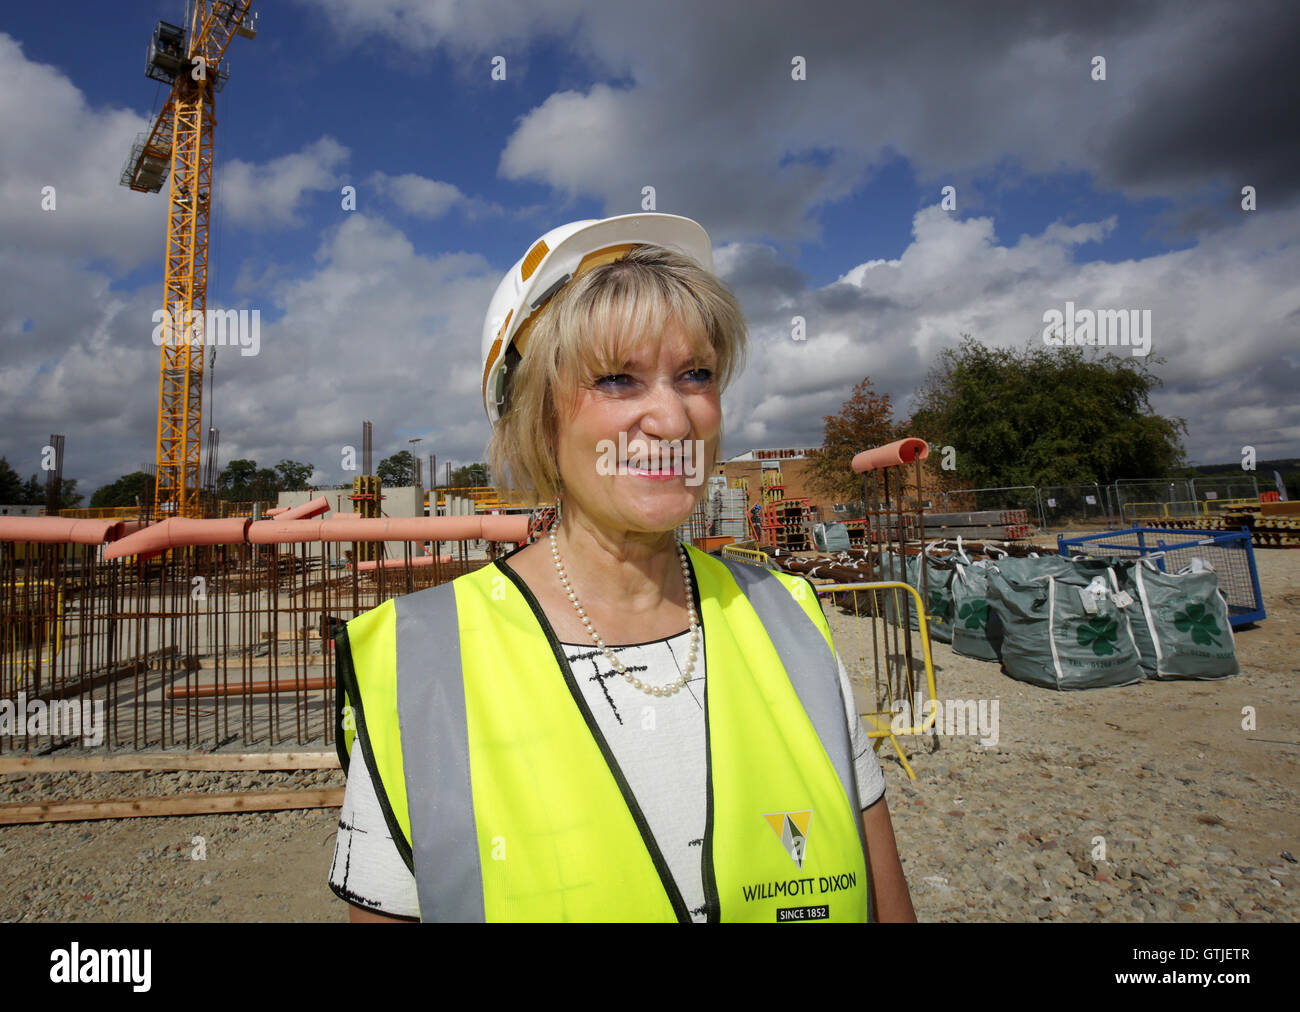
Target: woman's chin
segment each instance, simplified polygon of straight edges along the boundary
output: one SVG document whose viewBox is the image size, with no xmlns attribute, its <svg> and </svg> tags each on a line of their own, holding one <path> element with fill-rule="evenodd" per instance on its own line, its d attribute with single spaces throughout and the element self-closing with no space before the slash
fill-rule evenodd
<svg viewBox="0 0 1300 1012">
<path fill-rule="evenodd" d="M 648 501 L 643 500 L 628 509 L 620 511 L 627 519 L 630 525 L 645 531 L 665 531 L 674 530 L 689 520 L 694 509 L 695 501 L 692 495 L 674 497 L 657 496 Z"/>
</svg>

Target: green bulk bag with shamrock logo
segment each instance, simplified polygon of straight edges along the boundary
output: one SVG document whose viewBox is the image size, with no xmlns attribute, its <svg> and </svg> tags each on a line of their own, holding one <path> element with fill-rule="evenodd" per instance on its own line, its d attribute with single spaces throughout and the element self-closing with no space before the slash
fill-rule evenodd
<svg viewBox="0 0 1300 1012">
<path fill-rule="evenodd" d="M 917 556 L 901 555 L 895 552 L 882 552 L 876 561 L 873 578 L 875 582 L 901 582 L 911 586 L 915 585 L 917 562 Z M 904 624 L 900 613 L 906 605 L 910 624 L 915 625 L 914 600 L 908 592 L 898 589 L 880 591 L 885 621 L 897 627 Z"/>
<path fill-rule="evenodd" d="M 1078 584 L 1078 571 L 1069 571 L 1064 578 L 1050 574 L 1025 580 L 1006 576 L 996 567 L 988 570 L 988 603 L 1002 624 L 1001 660 L 1004 672 L 1017 680 L 1059 690 L 1076 690 L 1136 683 L 1144 678 L 1127 614 L 1113 599 L 1118 586 L 1113 572 L 1094 576 L 1086 587 Z"/>
<path fill-rule="evenodd" d="M 958 546 L 958 556 L 937 556 L 932 553 L 943 546 L 943 542 L 936 542 L 926 547 L 923 559 L 920 555 L 909 557 L 908 581 L 922 597 L 925 606 L 929 635 L 932 640 L 944 643 L 952 643 L 954 606 L 951 586 L 957 558 L 966 558 Z M 909 629 L 919 631 L 919 619 L 913 608 L 909 617 Z M 922 574 L 926 578 L 923 585 Z"/>
<path fill-rule="evenodd" d="M 952 634 L 952 645 L 955 652 L 964 656 L 990 661 L 998 661 L 1003 635 L 1003 626 L 997 612 L 990 608 L 988 601 L 988 572 L 993 563 L 981 561 L 970 565 L 956 564 L 951 586 L 954 611 Z"/>
<path fill-rule="evenodd" d="M 1227 603 L 1219 590 L 1217 574 L 1204 560 L 1197 558 L 1188 566 L 1174 574 L 1163 573 L 1152 559 L 1145 558 L 1128 566 L 1119 568 L 1121 585 L 1132 593 L 1137 602 L 1130 609 L 1134 635 L 1141 653 L 1141 663 L 1147 677 L 1153 679 L 1213 679 L 1233 676 L 1239 672 Z"/>
<path fill-rule="evenodd" d="M 935 545 L 926 548 L 925 570 L 926 588 L 921 585 L 921 558 L 920 554 L 901 557 L 895 553 L 882 553 L 875 567 L 875 580 L 905 582 L 921 595 L 926 610 L 929 634 L 932 640 L 951 644 L 953 604 L 950 585 L 953 573 L 953 562 L 945 558 L 937 558 L 930 554 Z M 902 626 L 902 618 L 897 614 L 903 609 L 902 596 L 907 595 L 908 628 L 919 631 L 919 621 L 915 606 L 915 599 L 902 590 L 885 591 L 885 617 L 891 624 Z"/>
</svg>

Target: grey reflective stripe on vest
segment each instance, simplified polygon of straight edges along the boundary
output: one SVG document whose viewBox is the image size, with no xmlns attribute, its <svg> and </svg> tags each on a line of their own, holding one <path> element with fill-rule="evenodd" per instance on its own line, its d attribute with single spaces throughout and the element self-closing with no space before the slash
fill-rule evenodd
<svg viewBox="0 0 1300 1012">
<path fill-rule="evenodd" d="M 851 740 L 846 720 L 846 706 L 842 696 L 838 665 L 821 632 L 783 584 L 768 569 L 725 558 L 724 562 L 753 607 L 778 654 L 794 689 L 840 779 L 854 814 L 854 820 L 865 850 L 865 836 L 859 813 L 859 802 Z"/>
<path fill-rule="evenodd" d="M 474 820 L 458 618 L 451 583 L 394 599 L 396 614 L 397 696 L 414 868 L 422 921 L 484 922 L 485 918 L 481 863 Z M 852 750 L 840 688 L 838 666 L 821 633 L 780 581 L 769 570 L 723 559 L 767 631 L 792 684 L 846 791 L 861 840 L 862 834 Z"/>
<path fill-rule="evenodd" d="M 425 921 L 485 922 L 481 864 L 473 811 L 468 748 L 468 735 L 458 620 L 452 583 L 446 583 L 422 592 L 395 598 L 397 701 L 411 834 L 412 854 L 421 918 Z"/>
</svg>

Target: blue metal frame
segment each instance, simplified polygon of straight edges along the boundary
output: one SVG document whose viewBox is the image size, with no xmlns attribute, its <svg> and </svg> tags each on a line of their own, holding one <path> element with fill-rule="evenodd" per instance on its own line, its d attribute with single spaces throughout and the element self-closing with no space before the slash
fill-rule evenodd
<svg viewBox="0 0 1300 1012">
<path fill-rule="evenodd" d="M 1077 546 L 1086 554 L 1102 551 L 1130 553 L 1137 551 L 1141 556 L 1181 549 L 1208 546 L 1227 546 L 1235 542 L 1242 542 L 1246 553 L 1255 608 L 1229 605 L 1230 623 L 1234 627 L 1265 620 L 1266 614 L 1259 582 L 1250 530 L 1244 526 L 1239 532 L 1202 531 L 1168 528 L 1135 527 L 1124 530 L 1111 531 L 1068 539 L 1058 534 L 1058 554 L 1068 557 L 1071 553 L 1069 548 Z M 1138 544 L 1107 543 L 1104 539 L 1126 536 L 1136 535 Z M 1173 535 L 1182 540 L 1175 543 L 1158 536 L 1155 545 L 1147 545 L 1147 534 L 1158 535 Z M 1165 561 L 1162 554 L 1155 560 L 1161 571 L 1165 571 Z"/>
</svg>

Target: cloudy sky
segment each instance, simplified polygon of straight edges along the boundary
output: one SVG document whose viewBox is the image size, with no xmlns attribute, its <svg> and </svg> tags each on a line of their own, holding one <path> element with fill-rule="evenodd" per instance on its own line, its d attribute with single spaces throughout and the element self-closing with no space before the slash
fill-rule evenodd
<svg viewBox="0 0 1300 1012">
<path fill-rule="evenodd" d="M 490 430 L 478 395 L 482 317 L 501 274 L 547 229 L 573 219 L 637 212 L 652 186 L 656 210 L 696 217 L 712 234 L 718 271 L 739 295 L 752 331 L 748 369 L 724 398 L 728 456 L 752 447 L 818 445 L 823 422 L 866 374 L 907 413 L 912 392 L 942 351 L 968 333 L 991 345 L 1041 343 L 1046 311 L 1075 307 L 1151 310 L 1159 411 L 1188 419 L 1188 457 L 1199 463 L 1239 460 L 1244 444 L 1266 457 L 1300 456 L 1300 78 L 1291 67 L 1300 11 L 1294 2 L 909 3 L 661 0 L 265 0 L 256 40 L 234 39 L 218 119 L 208 306 L 261 311 L 260 353 L 220 350 L 203 422 L 221 428 L 221 458 L 311 461 L 317 483 L 345 481 L 341 452 L 371 419 L 380 456 L 409 446 L 455 464 L 480 459 Z M 36 472 L 50 432 L 67 435 L 65 470 L 87 492 L 153 459 L 159 385 L 152 315 L 161 304 L 165 199 L 119 186 L 124 159 L 166 95 L 143 75 L 145 47 L 156 20 L 183 21 L 182 0 L 6 8 L 0 30 L 0 451 L 23 476 Z M 791 339 L 792 317 L 806 319 L 806 341 Z M 343 209 L 342 187 L 356 187 L 356 210 Z M 1243 210 L 1242 187 L 1254 187 L 1256 210 Z M 56 209 L 41 209 L 43 188 L 53 186 Z"/>
</svg>

